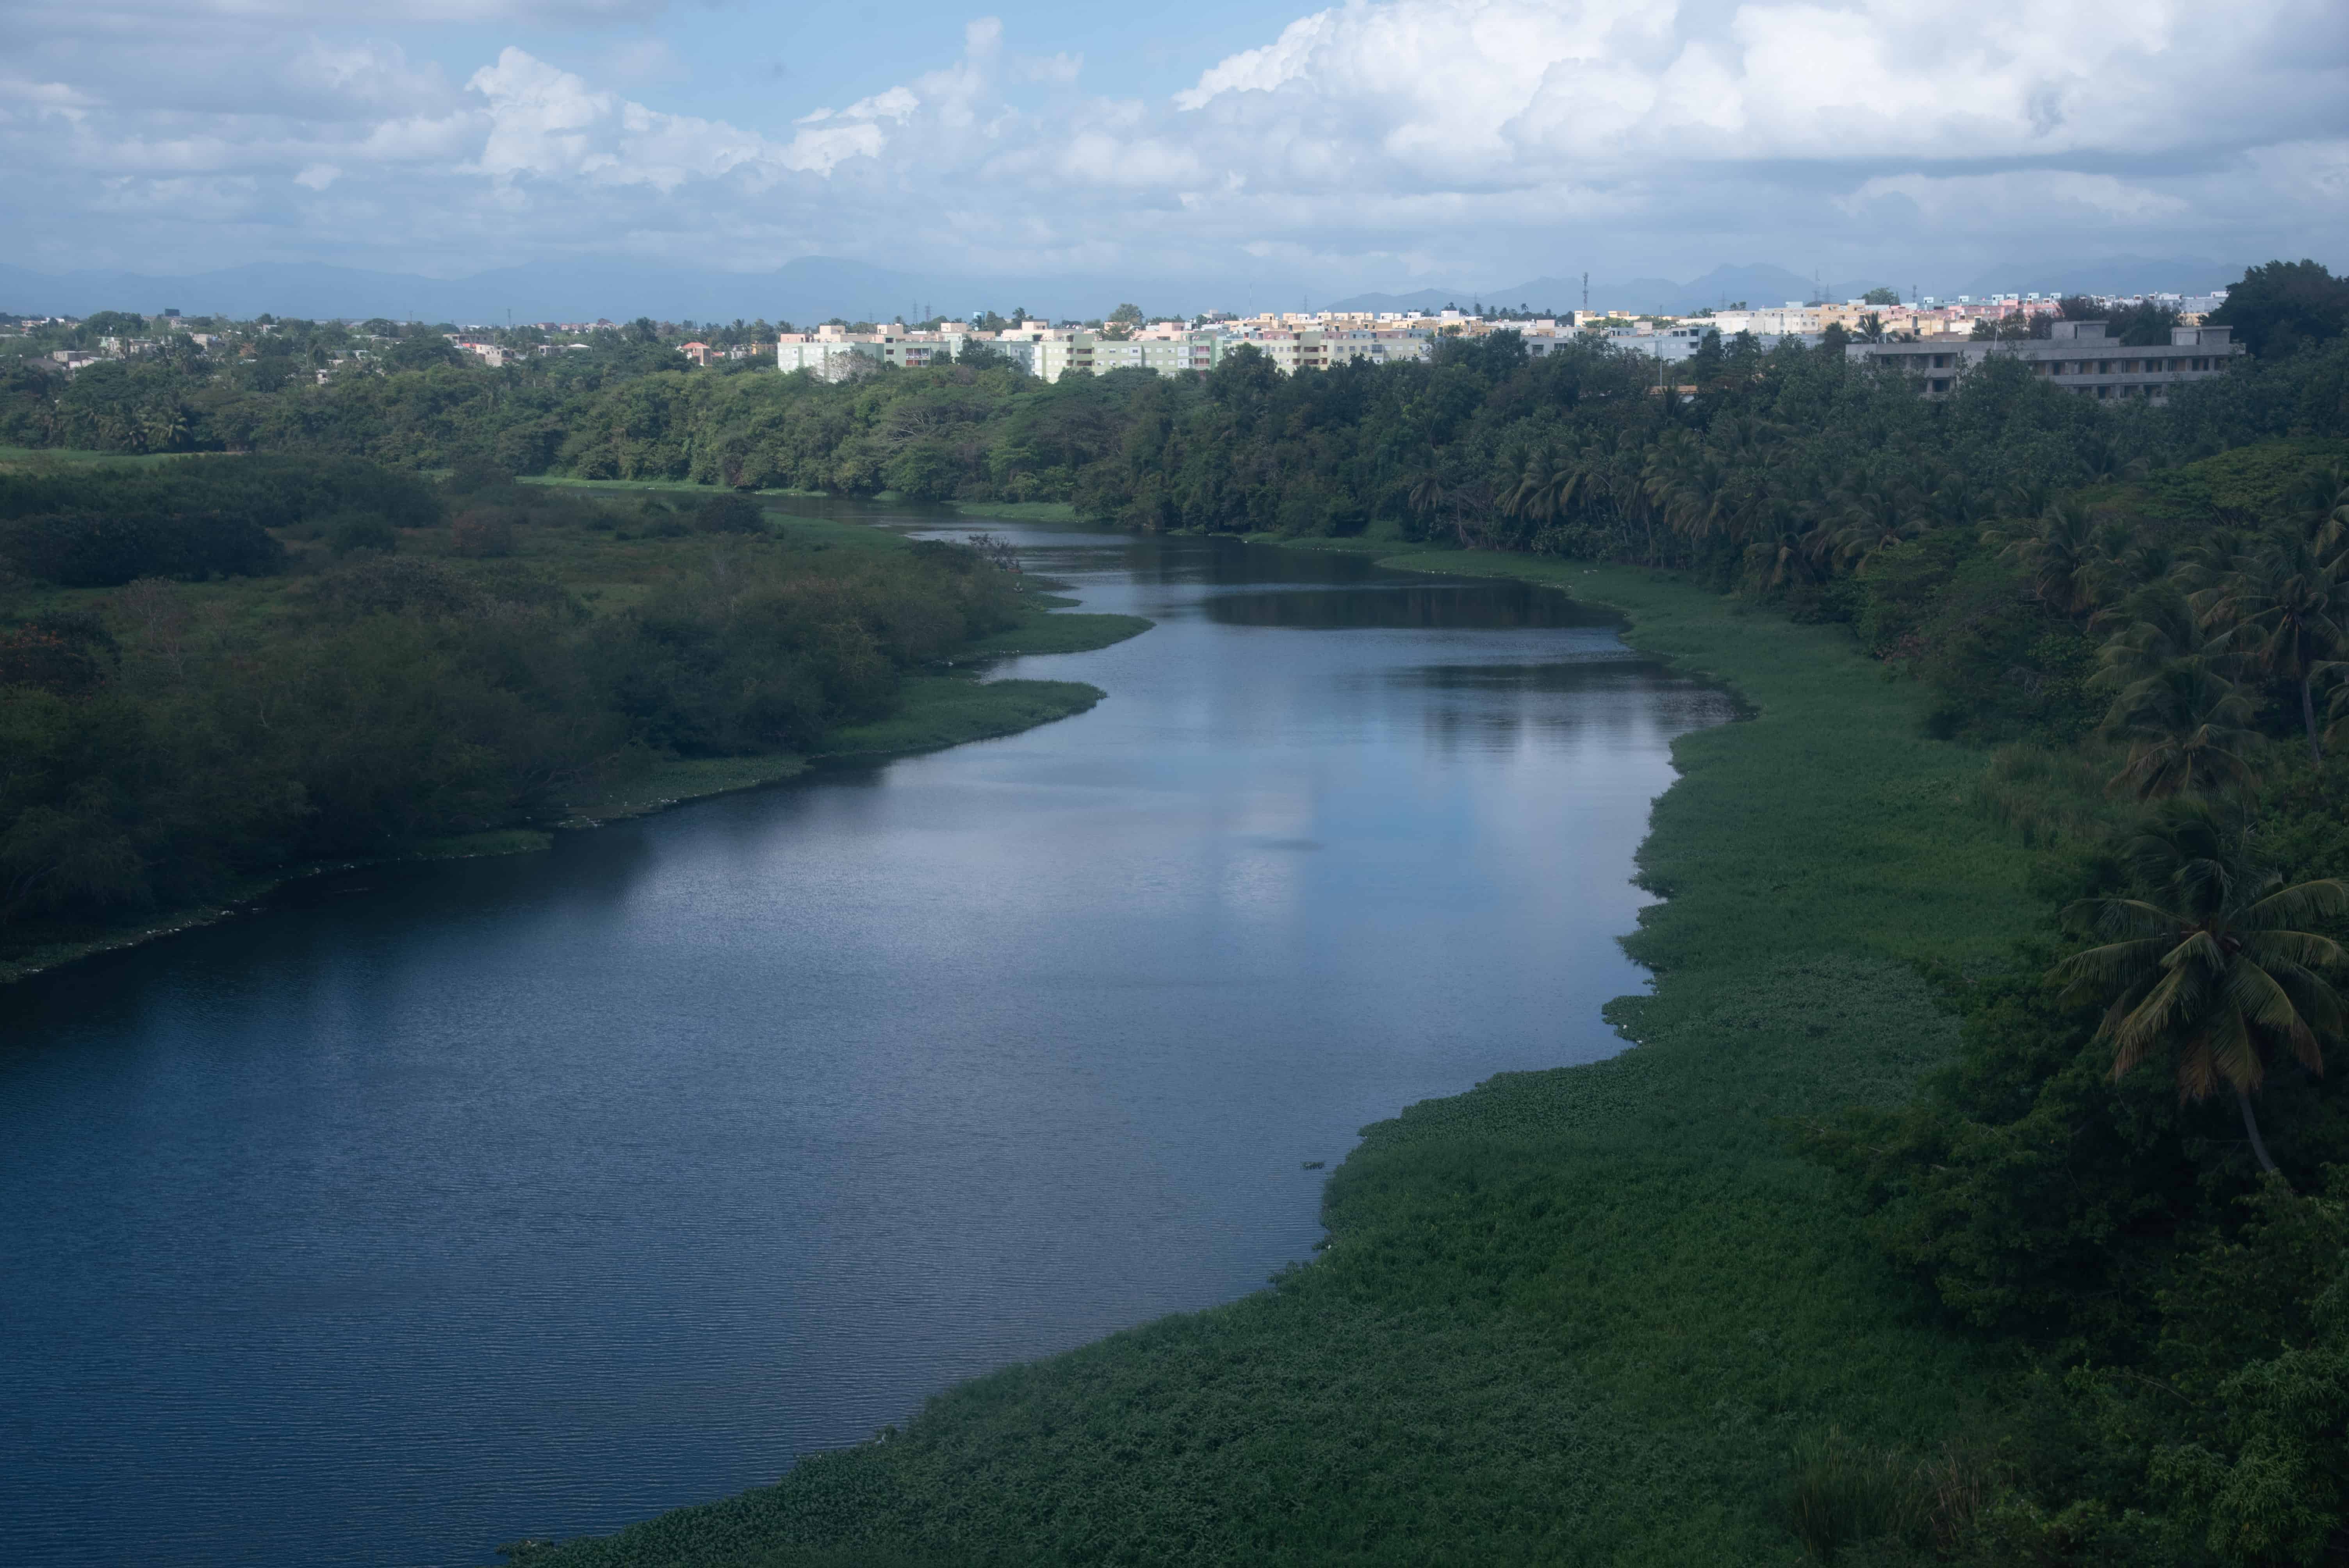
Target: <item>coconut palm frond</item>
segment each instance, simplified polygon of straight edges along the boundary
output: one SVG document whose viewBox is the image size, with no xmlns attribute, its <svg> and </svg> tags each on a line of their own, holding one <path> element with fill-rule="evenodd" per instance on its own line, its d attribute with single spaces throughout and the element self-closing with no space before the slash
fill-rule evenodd
<svg viewBox="0 0 2349 1568">
<path fill-rule="evenodd" d="M 2243 920 L 2247 925 L 2264 927 L 2273 923 L 2296 922 L 2333 916 L 2349 911 L 2349 883 L 2334 879 L 2316 879 L 2281 889 L 2258 900 L 2243 911 Z"/>
</svg>

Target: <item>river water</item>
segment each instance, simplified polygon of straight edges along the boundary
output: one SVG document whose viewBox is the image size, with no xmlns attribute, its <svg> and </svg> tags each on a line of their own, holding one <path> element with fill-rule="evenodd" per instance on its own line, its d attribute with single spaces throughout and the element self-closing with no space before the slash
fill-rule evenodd
<svg viewBox="0 0 2349 1568">
<path fill-rule="evenodd" d="M 1618 1048 L 1599 1007 L 1642 981 L 1617 947 L 1643 900 L 1627 879 L 1675 734 L 1729 717 L 1727 700 L 1626 652 L 1606 617 L 1516 583 L 1411 576 L 1309 552 L 997 526 L 1092 608 L 1151 615 L 1155 630 L 1099 653 L 1006 662 L 996 674 L 1091 680 L 1111 695 L 1089 714 L 1010 738 L 813 777 L 563 840 L 546 855 L 372 870 L 303 885 L 268 912 L 0 991 L 0 1554 L 14 1565 L 481 1564 L 515 1536 L 575 1535 L 775 1479 L 797 1453 L 863 1439 L 948 1383 L 1167 1313 L 1231 1300 L 1314 1250 L 1319 1185 L 1365 1123 L 1502 1071 L 1590 1060 Z"/>
</svg>

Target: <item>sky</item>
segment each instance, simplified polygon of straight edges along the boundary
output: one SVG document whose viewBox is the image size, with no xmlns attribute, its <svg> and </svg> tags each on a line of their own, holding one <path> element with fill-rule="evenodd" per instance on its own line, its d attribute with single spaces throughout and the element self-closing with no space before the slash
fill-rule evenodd
<svg viewBox="0 0 2349 1568">
<path fill-rule="evenodd" d="M 0 262 L 52 273 L 88 267 L 177 274 L 253 262 L 316 261 L 444 277 L 531 263 L 586 261 L 755 273 L 812 255 L 957 276 L 1297 277 L 1330 292 L 1505 284 L 1537 274 L 1691 277 L 1723 263 L 1766 263 L 1831 277 L 1951 277 L 2018 258 L 2196 257 L 2236 264 L 2282 255 L 2349 263 L 2349 5 L 2340 0 L 1360 0 L 1309 12 L 1216 0 L 952 5 L 932 0 L 791 5 L 716 0 L 0 0 L 10 47 L 0 63 Z"/>
</svg>

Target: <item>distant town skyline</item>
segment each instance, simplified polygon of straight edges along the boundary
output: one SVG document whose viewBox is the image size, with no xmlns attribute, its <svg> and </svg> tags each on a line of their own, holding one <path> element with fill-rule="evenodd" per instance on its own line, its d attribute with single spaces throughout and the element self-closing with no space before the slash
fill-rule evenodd
<svg viewBox="0 0 2349 1568">
<path fill-rule="evenodd" d="M 1868 0 L 1847 9 L 1646 0 L 1379 0 L 1281 15 L 1226 3 L 1102 11 L 1047 0 L 981 15 L 926 1 L 800 15 L 656 0 L 368 0 L 331 6 L 305 0 L 24 0 L 9 7 L 16 47 L 0 82 L 6 264 L 45 273 L 104 269 L 176 276 L 259 263 L 316 263 L 448 280 L 493 269 L 575 265 L 761 273 L 812 256 L 956 279 L 1132 278 L 1357 294 L 1591 271 L 1605 278 L 1692 277 L 1734 257 L 1951 291 L 2016 258 L 2208 257 L 2229 267 L 2281 254 L 2339 261 L 2349 241 L 2349 15 L 2323 0 L 2147 4 Z"/>
</svg>

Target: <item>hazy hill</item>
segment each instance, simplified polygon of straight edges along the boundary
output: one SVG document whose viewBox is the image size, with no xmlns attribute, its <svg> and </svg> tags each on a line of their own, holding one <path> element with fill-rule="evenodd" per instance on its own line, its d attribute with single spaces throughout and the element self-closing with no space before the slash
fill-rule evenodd
<svg viewBox="0 0 2349 1568">
<path fill-rule="evenodd" d="M 656 318 L 695 321 L 875 319 L 1019 308 L 1054 317 L 1100 317 L 1128 299 L 1154 311 L 1194 311 L 1300 297 L 1293 283 L 1242 279 L 1188 281 L 1073 277 L 968 278 L 905 273 L 833 258 L 802 258 L 765 274 L 700 272 L 601 262 L 546 263 L 488 271 L 461 279 L 437 279 L 316 263 L 258 263 L 181 276 L 88 271 L 47 275 L 0 263 L 0 309 L 79 316 L 105 309 L 214 314 L 246 319 L 263 314 L 316 319 L 371 317 L 488 324 L 513 321 Z"/>
<path fill-rule="evenodd" d="M 1647 276 L 1624 282 L 1592 282 L 1587 294 L 1590 309 L 1678 314 L 1743 300 L 1757 307 L 1820 297 L 1813 280 L 1775 265 L 1721 266 L 1687 283 Z M 1583 307 L 1584 287 L 1581 278 L 1544 275 L 1516 285 L 1481 290 L 1433 288 L 1395 294 L 1365 294 L 1330 303 L 1331 310 L 1387 311 L 1437 308 L 1456 302 L 1464 309 L 1475 303 L 1560 313 Z M 1864 282 L 1828 282 L 1824 297 L 1834 299 L 1855 297 L 1876 284 Z"/>
<path fill-rule="evenodd" d="M 312 263 L 263 263 L 181 276 L 96 270 L 49 275 L 0 263 L 0 310 L 77 315 L 109 309 L 227 315 L 418 319 L 457 323 L 655 318 L 693 321 L 881 319 L 1020 308 L 1053 318 L 1102 316 L 1125 300 L 1155 313 L 1271 308 L 1309 297 L 1292 281 L 1244 277 L 1185 280 L 1085 277 L 966 277 L 902 272 L 835 258 L 801 258 L 763 274 L 702 272 L 603 262 L 539 263 L 445 280 Z M 1819 297 L 1846 300 L 1874 285 L 1867 281 L 1814 281 L 1775 264 L 1723 265 L 1686 283 L 1654 277 L 1590 284 L 1588 298 L 1592 308 L 1678 314 L 1740 300 L 1760 307 Z M 1934 292 L 2204 292 L 2239 276 L 2240 269 L 2199 259 L 2161 260 L 2131 256 L 2105 261 L 2018 263 L 1994 269 L 1969 284 L 1925 285 Z M 1560 313 L 1582 306 L 1581 277 L 1546 275 L 1500 288 L 1428 287 L 1406 292 L 1360 294 L 1324 303 L 1323 309 L 1371 311 L 1427 310 L 1481 304 Z"/>
</svg>

